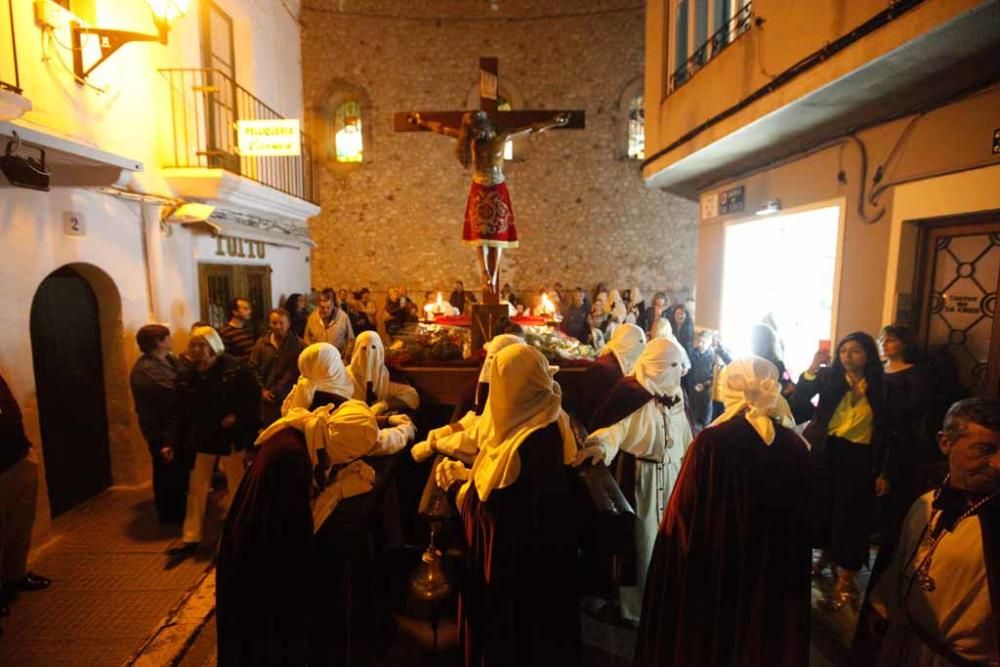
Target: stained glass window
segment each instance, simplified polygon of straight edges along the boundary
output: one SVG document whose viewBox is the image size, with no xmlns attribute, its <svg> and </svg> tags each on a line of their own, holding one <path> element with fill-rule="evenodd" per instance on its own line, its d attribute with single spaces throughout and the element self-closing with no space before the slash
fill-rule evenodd
<svg viewBox="0 0 1000 667">
<path fill-rule="evenodd" d="M 334 115 L 334 124 L 336 155 L 337 162 L 348 163 L 362 162 L 364 150 L 362 128 L 362 111 L 361 104 L 356 100 L 348 100 L 338 106 Z"/>
<path fill-rule="evenodd" d="M 635 96 L 630 102 L 628 113 L 628 158 L 633 159 L 644 159 L 644 116 L 643 95 Z"/>
</svg>

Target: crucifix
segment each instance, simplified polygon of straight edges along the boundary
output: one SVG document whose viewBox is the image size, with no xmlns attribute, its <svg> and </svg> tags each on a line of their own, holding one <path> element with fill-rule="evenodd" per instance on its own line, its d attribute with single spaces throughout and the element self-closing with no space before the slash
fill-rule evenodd
<svg viewBox="0 0 1000 667">
<path fill-rule="evenodd" d="M 476 247 L 484 281 L 483 304 L 498 304 L 500 292 L 500 262 L 503 249 L 517 247 L 519 241 L 510 199 L 503 172 L 503 152 L 507 141 L 513 138 L 554 129 L 584 129 L 586 116 L 582 110 L 499 110 L 499 89 L 498 58 L 480 58 L 479 111 L 442 111 L 396 112 L 393 117 L 393 129 L 398 132 L 431 131 L 457 140 L 457 157 L 464 167 L 473 166 L 473 177 L 466 206 L 462 242 Z"/>
</svg>

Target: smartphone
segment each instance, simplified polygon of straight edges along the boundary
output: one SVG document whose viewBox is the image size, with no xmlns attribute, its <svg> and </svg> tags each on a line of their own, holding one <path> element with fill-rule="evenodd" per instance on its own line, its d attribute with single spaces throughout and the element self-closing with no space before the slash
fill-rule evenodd
<svg viewBox="0 0 1000 667">
<path fill-rule="evenodd" d="M 819 350 L 824 352 L 830 355 L 832 347 L 831 340 L 827 339 L 821 339 L 819 342 Z"/>
</svg>

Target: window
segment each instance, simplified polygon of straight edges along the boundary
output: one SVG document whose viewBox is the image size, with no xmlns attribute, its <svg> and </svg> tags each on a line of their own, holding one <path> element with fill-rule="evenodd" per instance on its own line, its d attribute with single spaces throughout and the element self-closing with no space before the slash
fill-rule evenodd
<svg viewBox="0 0 1000 667">
<path fill-rule="evenodd" d="M 632 98 L 629 105 L 628 114 L 628 140 L 627 157 L 630 159 L 636 159 L 640 160 L 644 159 L 644 112 L 643 97 L 641 94 Z"/>
<path fill-rule="evenodd" d="M 644 81 L 642 76 L 637 76 L 626 83 L 618 93 L 615 110 L 615 118 L 614 155 L 617 160 L 643 160 L 645 156 L 644 93 Z"/>
<path fill-rule="evenodd" d="M 315 106 L 311 107 L 309 113 L 309 124 L 320 129 L 313 132 L 317 150 L 327 168 L 333 173 L 343 175 L 373 161 L 374 154 L 371 130 L 371 103 L 367 92 L 360 86 L 349 81 L 337 79 L 331 82 L 320 95 Z"/>
<path fill-rule="evenodd" d="M 671 73 L 667 87 L 671 91 L 682 85 L 696 72 L 741 35 L 749 30 L 751 24 L 752 0 L 673 0 L 672 25 L 670 32 L 673 42 Z"/>
<path fill-rule="evenodd" d="M 335 160 L 341 163 L 355 163 L 363 161 L 364 144 L 362 131 L 361 104 L 356 100 L 347 100 L 338 106 L 334 114 Z"/>
<path fill-rule="evenodd" d="M 508 139 L 504 148 L 504 160 L 512 160 L 514 156 L 513 140 Z M 498 98 L 498 111 L 508 111 L 512 110 L 510 102 L 504 97 L 501 94 Z"/>
</svg>

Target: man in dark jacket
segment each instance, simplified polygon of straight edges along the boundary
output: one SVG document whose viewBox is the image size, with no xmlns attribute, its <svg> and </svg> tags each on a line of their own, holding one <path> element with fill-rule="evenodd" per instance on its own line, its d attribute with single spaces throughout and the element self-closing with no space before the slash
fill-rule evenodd
<svg viewBox="0 0 1000 667">
<path fill-rule="evenodd" d="M 0 375 L 0 617 L 7 615 L 9 596 L 19 591 L 38 590 L 49 587 L 51 580 L 27 570 L 27 561 L 37 502 L 38 466 L 31 444 L 25 436 L 21 412 L 6 381 Z"/>
<path fill-rule="evenodd" d="M 203 525 L 212 473 L 217 459 L 227 478 L 228 500 L 232 499 L 243 476 L 245 451 L 252 447 L 259 427 L 260 388 L 248 366 L 227 353 L 217 332 L 210 327 L 197 327 L 192 331 L 188 350 L 193 362 L 177 376 L 177 409 L 171 432 L 171 441 L 194 462 L 191 470 L 182 542 L 168 550 L 169 555 L 181 556 L 193 553 L 198 547 L 203 536 Z"/>
<path fill-rule="evenodd" d="M 188 482 L 188 463 L 178 458 L 175 443 L 170 441 L 168 433 L 176 403 L 175 382 L 182 365 L 172 353 L 169 328 L 158 324 L 150 324 L 140 328 L 136 335 L 137 344 L 143 353 L 130 372 L 130 384 L 140 428 L 150 450 L 154 498 L 158 518 L 161 524 L 179 524 L 183 522 Z"/>
<path fill-rule="evenodd" d="M 260 393 L 260 417 L 262 426 L 266 427 L 279 418 L 282 404 L 298 377 L 298 357 L 306 345 L 290 328 L 290 317 L 288 312 L 280 308 L 271 310 L 268 317 L 270 331 L 257 341 L 250 355 L 249 366 L 261 388 Z"/>
</svg>

